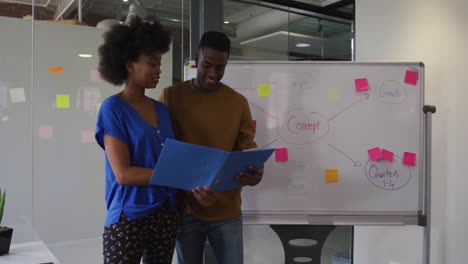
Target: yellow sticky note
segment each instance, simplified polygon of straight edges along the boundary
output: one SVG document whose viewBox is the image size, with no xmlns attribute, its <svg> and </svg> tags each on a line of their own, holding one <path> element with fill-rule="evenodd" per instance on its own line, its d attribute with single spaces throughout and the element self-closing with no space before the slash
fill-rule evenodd
<svg viewBox="0 0 468 264">
<path fill-rule="evenodd" d="M 329 88 L 328 91 L 328 100 L 334 102 L 340 101 L 341 95 L 341 93 L 339 89 L 335 88 Z"/>
<path fill-rule="evenodd" d="M 338 181 L 338 170 L 336 169 L 326 169 L 325 172 L 325 182 L 328 183 L 337 183 Z"/>
<path fill-rule="evenodd" d="M 258 84 L 258 96 L 261 97 L 269 97 L 270 95 L 270 84 L 268 83 L 261 83 L 263 84 Z"/>
<path fill-rule="evenodd" d="M 70 108 L 70 96 L 66 94 L 57 94 L 56 97 L 56 108 Z"/>
<path fill-rule="evenodd" d="M 18 103 L 27 101 L 26 100 L 25 92 L 24 88 L 20 87 L 21 88 L 13 88 L 9 89 L 11 102 L 14 103 Z"/>
</svg>

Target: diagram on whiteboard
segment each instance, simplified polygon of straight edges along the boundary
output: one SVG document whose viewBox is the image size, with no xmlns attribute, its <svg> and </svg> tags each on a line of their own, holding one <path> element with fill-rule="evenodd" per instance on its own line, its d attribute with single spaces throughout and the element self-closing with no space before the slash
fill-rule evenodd
<svg viewBox="0 0 468 264">
<path fill-rule="evenodd" d="M 392 207 L 398 203 L 397 199 L 390 200 L 392 193 L 405 195 L 411 193 L 419 185 L 418 177 L 420 168 L 418 163 L 420 123 L 419 101 L 421 94 L 418 81 L 418 69 L 402 67 L 388 71 L 366 69 L 352 72 L 346 67 L 331 69 L 315 67 L 308 72 L 301 65 L 285 66 L 280 71 L 276 66 L 264 65 L 243 65 L 228 68 L 222 81 L 248 99 L 256 132 L 256 141 L 259 148 L 276 148 L 275 156 L 266 166 L 266 176 L 261 187 L 269 190 L 270 196 L 248 190 L 244 197 L 255 197 L 255 202 L 265 208 L 265 204 L 275 207 L 289 206 L 291 210 L 298 210 L 308 201 L 326 199 L 323 210 L 333 208 L 344 211 L 351 203 L 355 205 L 359 201 L 365 210 L 367 201 L 361 201 L 364 196 L 369 197 L 378 194 L 375 199 L 385 201 Z M 287 202 L 273 198 L 272 193 L 281 194 Z M 273 205 L 269 199 L 275 200 L 278 204 Z M 255 207 L 247 204 L 246 208 Z M 299 207 L 290 206 L 297 203 Z M 414 206 L 412 201 L 409 206 Z"/>
</svg>

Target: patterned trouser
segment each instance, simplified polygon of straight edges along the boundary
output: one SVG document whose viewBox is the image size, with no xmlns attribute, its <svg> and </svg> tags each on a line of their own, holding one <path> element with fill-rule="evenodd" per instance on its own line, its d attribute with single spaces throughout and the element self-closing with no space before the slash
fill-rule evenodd
<svg viewBox="0 0 468 264">
<path fill-rule="evenodd" d="M 165 263 L 170 264 L 172 261 L 178 224 L 177 221 L 176 213 L 164 205 L 156 212 L 150 215 L 137 219 L 131 220 L 122 212 L 119 222 L 106 227 L 103 234 L 104 264 L 139 264 L 142 258 L 144 264 L 157 264 Z"/>
</svg>

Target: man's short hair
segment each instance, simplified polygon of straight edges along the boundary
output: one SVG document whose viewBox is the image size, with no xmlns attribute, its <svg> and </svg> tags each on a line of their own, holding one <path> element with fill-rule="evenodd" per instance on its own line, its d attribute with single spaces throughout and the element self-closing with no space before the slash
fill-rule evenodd
<svg viewBox="0 0 468 264">
<path fill-rule="evenodd" d="M 218 50 L 230 54 L 231 41 L 230 40 L 224 33 L 216 31 L 206 31 L 202 36 L 199 45 L 199 50 L 203 48 L 210 48 Z"/>
</svg>

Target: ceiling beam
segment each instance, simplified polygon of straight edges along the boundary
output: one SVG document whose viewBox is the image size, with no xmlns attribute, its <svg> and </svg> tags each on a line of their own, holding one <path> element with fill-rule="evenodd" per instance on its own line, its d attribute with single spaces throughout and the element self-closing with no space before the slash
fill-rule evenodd
<svg viewBox="0 0 468 264">
<path fill-rule="evenodd" d="M 71 6 L 75 4 L 75 1 L 73 0 L 62 0 L 64 1 L 60 1 L 58 5 L 54 15 L 54 19 L 57 20 L 61 19 L 64 17 L 65 17 L 72 11 Z"/>
<path fill-rule="evenodd" d="M 355 4 L 355 0 L 342 0 L 325 6 L 323 6 L 324 11 L 325 10 L 336 10 L 350 5 L 354 5 Z"/>
</svg>

